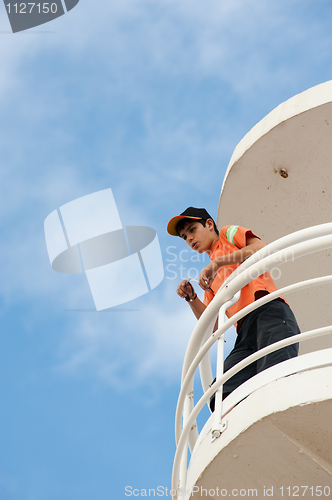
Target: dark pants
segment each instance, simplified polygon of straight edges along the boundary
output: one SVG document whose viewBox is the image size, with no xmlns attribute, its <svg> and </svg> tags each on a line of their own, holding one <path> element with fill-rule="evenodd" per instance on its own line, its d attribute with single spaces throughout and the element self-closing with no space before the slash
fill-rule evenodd
<svg viewBox="0 0 332 500">
<path fill-rule="evenodd" d="M 239 328 L 237 339 L 233 349 L 224 362 L 224 372 L 228 371 L 232 367 L 250 355 L 267 346 L 279 341 L 300 333 L 299 327 L 292 311 L 288 305 L 281 299 L 275 299 L 250 313 L 244 318 Z M 223 386 L 223 397 L 225 397 L 248 379 L 267 368 L 298 355 L 298 343 L 296 343 L 269 354 L 262 358 L 251 364 L 229 379 Z M 214 394 L 210 401 L 210 408 L 214 412 Z"/>
</svg>

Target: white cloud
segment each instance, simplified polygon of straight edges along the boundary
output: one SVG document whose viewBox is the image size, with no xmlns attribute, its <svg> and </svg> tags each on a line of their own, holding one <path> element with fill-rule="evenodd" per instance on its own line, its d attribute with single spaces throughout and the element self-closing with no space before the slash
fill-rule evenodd
<svg viewBox="0 0 332 500">
<path fill-rule="evenodd" d="M 143 384 L 149 384 L 154 385 L 157 379 L 166 385 L 179 380 L 184 354 L 189 337 L 196 321 L 185 302 L 175 296 L 174 283 L 170 285 L 164 283 L 157 294 L 146 296 L 123 306 L 122 311 L 113 311 L 101 313 L 80 313 L 80 316 L 75 318 L 75 326 L 71 325 L 65 335 L 59 354 L 61 360 L 58 370 L 77 375 L 88 373 L 93 375 L 119 390 L 123 390 L 128 382 L 136 386 Z"/>
<path fill-rule="evenodd" d="M 157 3 L 153 0 L 130 0 L 119 2 L 99 1 L 98 6 L 92 0 L 83 2 L 69 13 L 46 26 L 56 32 L 30 36 L 19 34 L 6 37 L 6 50 L 0 51 L 0 60 L 2 68 L 3 88 L 20 82 L 19 74 L 22 67 L 27 71 L 29 64 L 35 64 L 36 57 L 52 59 L 56 54 L 57 63 L 61 62 L 68 67 L 69 73 L 74 61 L 82 67 L 81 77 L 95 82 L 90 88 L 91 96 L 98 88 L 109 93 L 125 93 L 130 88 L 131 98 L 139 97 L 140 90 L 150 79 L 164 75 L 168 78 L 185 77 L 203 78 L 216 77 L 241 94 L 249 88 L 254 91 L 278 80 L 278 86 L 294 85 L 294 79 L 299 77 L 298 67 L 289 63 L 289 48 L 295 49 L 300 56 L 310 50 L 312 58 L 322 57 L 321 49 L 327 51 L 327 44 L 323 40 L 332 40 L 327 26 L 319 16 L 320 7 L 312 8 L 312 18 L 307 16 L 305 3 L 297 1 L 261 2 L 242 0 L 210 0 L 203 2 L 199 0 L 161 0 Z"/>
<path fill-rule="evenodd" d="M 154 388 L 159 383 L 166 386 L 180 381 L 184 357 L 188 342 L 196 323 L 196 319 L 185 301 L 177 296 L 175 292 L 177 281 L 166 281 L 153 293 L 126 304 L 117 310 L 111 310 L 100 313 L 71 313 L 77 315 L 69 321 L 58 352 L 59 362 L 56 370 L 71 376 L 92 376 L 119 391 L 124 391 L 129 383 L 134 387 L 149 385 Z M 233 328 L 226 335 L 225 351 L 229 353 L 235 340 L 235 332 Z M 214 364 L 214 354 L 212 358 Z"/>
<path fill-rule="evenodd" d="M 56 168 L 47 170 L 38 177 L 29 169 L 29 165 L 25 165 L 19 170 L 9 163 L 0 171 L 0 203 L 1 207 L 0 220 L 3 230 L 3 237 L 0 244 L 2 286 L 0 292 L 4 302 L 8 305 L 23 301 L 36 301 L 36 305 L 47 296 L 52 301 L 58 294 L 64 304 L 79 302 L 88 291 L 82 288 L 82 281 L 85 285 L 85 276 L 67 275 L 56 273 L 52 270 L 47 253 L 44 232 L 44 219 L 54 210 L 77 195 L 87 194 L 76 169 Z"/>
</svg>

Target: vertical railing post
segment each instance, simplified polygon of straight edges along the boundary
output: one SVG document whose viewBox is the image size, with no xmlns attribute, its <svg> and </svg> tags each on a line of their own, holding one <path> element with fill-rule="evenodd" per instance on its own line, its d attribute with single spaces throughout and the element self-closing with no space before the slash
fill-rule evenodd
<svg viewBox="0 0 332 500">
<path fill-rule="evenodd" d="M 226 422 L 222 422 L 222 409 L 223 403 L 222 399 L 223 391 L 223 386 L 221 385 L 215 394 L 214 424 L 212 428 L 212 440 L 217 439 L 226 428 Z M 217 359 L 216 380 L 220 379 L 224 372 L 224 333 L 219 338 L 217 342 Z M 218 317 L 218 327 L 225 323 L 225 313 L 227 309 L 233 305 L 239 300 L 241 291 L 240 291 L 235 294 L 233 298 L 221 306 Z"/>
<path fill-rule="evenodd" d="M 187 476 L 187 469 L 189 437 L 188 438 L 181 459 L 180 471 L 179 476 L 179 483 L 178 488 L 179 486 L 180 495 L 185 491 Z M 184 406 L 183 417 L 183 427 L 184 427 L 189 417 L 193 407 L 193 391 L 192 393 L 186 395 Z"/>
</svg>

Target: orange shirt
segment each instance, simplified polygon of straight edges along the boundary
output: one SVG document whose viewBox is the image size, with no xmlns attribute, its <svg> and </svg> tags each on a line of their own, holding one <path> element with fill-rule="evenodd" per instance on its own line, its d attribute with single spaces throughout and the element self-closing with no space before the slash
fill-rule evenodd
<svg viewBox="0 0 332 500">
<path fill-rule="evenodd" d="M 219 233 L 219 240 L 212 245 L 208 258 L 212 261 L 218 257 L 232 253 L 246 246 L 246 237 L 258 237 L 249 230 L 240 226 L 224 226 Z M 226 312 L 227 317 L 229 318 L 248 305 L 255 301 L 255 292 L 263 290 L 271 293 L 278 290 L 270 274 L 266 272 L 252 281 L 242 288 L 240 298 L 236 304 L 229 308 Z M 211 286 L 212 290 L 216 293 L 224 282 L 229 276 L 240 264 L 222 266 L 219 270 Z M 203 301 L 205 305 L 208 305 L 214 297 L 213 293 L 209 290 L 205 292 Z"/>
</svg>

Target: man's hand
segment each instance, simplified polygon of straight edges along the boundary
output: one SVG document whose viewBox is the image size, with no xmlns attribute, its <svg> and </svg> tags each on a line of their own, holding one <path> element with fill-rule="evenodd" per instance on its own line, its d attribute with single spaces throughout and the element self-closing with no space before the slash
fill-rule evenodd
<svg viewBox="0 0 332 500">
<path fill-rule="evenodd" d="M 186 298 L 189 297 L 189 299 L 193 299 L 194 298 L 196 294 L 194 289 L 190 282 L 187 281 L 189 280 L 184 280 L 179 283 L 179 284 L 176 291 L 178 295 L 182 298 Z"/>
<path fill-rule="evenodd" d="M 212 261 L 201 271 L 199 279 L 199 284 L 203 290 L 209 290 L 211 285 L 217 274 L 219 267 L 215 261 Z"/>
<path fill-rule="evenodd" d="M 182 280 L 179 284 L 176 291 L 179 296 L 186 299 L 188 304 L 192 310 L 198 320 L 206 308 L 206 306 L 197 296 L 194 289 L 191 284 L 191 282 L 187 280 Z"/>
</svg>

